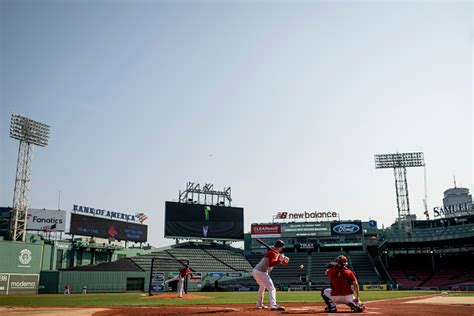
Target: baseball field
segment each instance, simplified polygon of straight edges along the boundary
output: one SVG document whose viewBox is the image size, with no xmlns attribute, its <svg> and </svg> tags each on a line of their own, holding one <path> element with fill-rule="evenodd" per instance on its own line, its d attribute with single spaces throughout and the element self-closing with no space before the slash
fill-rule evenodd
<svg viewBox="0 0 474 316">
<path fill-rule="evenodd" d="M 0 316 L 26 315 L 49 316 L 53 315 L 70 316 L 88 315 L 99 316 L 122 316 L 212 314 L 240 315 L 297 314 L 324 314 L 324 304 L 318 292 L 277 292 L 278 303 L 288 307 L 285 312 L 277 312 L 265 310 L 256 310 L 254 306 L 256 298 L 256 292 L 193 292 L 180 299 L 172 293 L 157 294 L 151 297 L 141 293 L 105 294 L 89 294 L 85 295 L 77 294 L 66 295 L 60 294 L 42 295 L 0 296 Z M 367 307 L 366 314 L 396 315 L 474 315 L 474 293 L 443 293 L 432 291 L 362 291 L 361 298 Z M 338 314 L 350 313 L 350 309 L 343 305 L 338 308 Z M 268 304 L 268 294 L 265 299 Z"/>
</svg>

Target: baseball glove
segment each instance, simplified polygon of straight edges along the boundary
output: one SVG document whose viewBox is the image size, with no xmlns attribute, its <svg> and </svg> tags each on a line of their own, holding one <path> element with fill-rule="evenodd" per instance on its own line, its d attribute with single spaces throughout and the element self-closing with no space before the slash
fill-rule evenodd
<svg viewBox="0 0 474 316">
<path fill-rule="evenodd" d="M 327 265 L 327 269 L 333 268 L 337 266 L 337 263 L 333 262 L 332 262 Z"/>
</svg>

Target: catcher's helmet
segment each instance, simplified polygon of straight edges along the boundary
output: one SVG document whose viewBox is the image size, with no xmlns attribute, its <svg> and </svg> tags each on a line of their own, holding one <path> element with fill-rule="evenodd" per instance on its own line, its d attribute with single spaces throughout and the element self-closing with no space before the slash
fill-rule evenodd
<svg viewBox="0 0 474 316">
<path fill-rule="evenodd" d="M 343 265 L 344 266 L 348 264 L 348 259 L 343 255 L 339 255 L 341 256 L 338 256 L 335 260 L 336 263 L 340 265 Z"/>
</svg>

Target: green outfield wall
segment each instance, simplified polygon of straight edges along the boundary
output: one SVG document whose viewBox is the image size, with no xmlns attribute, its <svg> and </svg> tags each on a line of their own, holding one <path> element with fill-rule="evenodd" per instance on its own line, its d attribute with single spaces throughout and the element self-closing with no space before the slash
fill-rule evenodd
<svg viewBox="0 0 474 316">
<path fill-rule="evenodd" d="M 81 293 L 85 285 L 88 293 L 122 292 L 133 291 L 147 291 L 148 285 L 149 273 L 145 272 L 132 272 L 110 271 L 45 271 L 40 274 L 39 293 L 63 293 L 66 284 L 68 285 L 72 294 L 77 293 Z"/>
<path fill-rule="evenodd" d="M 0 263 L 0 273 L 34 274 L 39 274 L 42 268 L 44 262 L 43 257 L 45 252 L 45 245 L 41 243 L 11 242 L 9 241 L 0 241 L 0 254 L 1 258 Z M 46 252 L 50 253 L 50 247 L 46 247 L 47 248 Z"/>
</svg>

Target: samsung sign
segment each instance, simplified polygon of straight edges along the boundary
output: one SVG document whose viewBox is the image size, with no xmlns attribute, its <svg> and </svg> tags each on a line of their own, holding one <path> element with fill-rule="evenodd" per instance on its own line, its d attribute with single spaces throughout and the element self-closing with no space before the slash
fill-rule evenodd
<svg viewBox="0 0 474 316">
<path fill-rule="evenodd" d="M 361 226 L 361 222 L 359 221 L 357 222 L 335 222 L 331 223 L 331 234 L 334 235 L 348 235 L 361 234 L 362 232 Z"/>
<path fill-rule="evenodd" d="M 73 205 L 73 212 L 80 213 L 91 214 L 95 216 L 97 215 L 100 216 L 116 219 L 139 222 L 138 218 L 134 215 L 132 215 L 115 211 L 111 211 L 102 209 L 94 208 L 85 206 Z"/>
<path fill-rule="evenodd" d="M 435 219 L 437 217 L 452 217 L 457 216 L 468 215 L 465 213 L 474 213 L 473 204 L 471 203 L 461 203 L 463 204 L 459 204 L 447 206 L 434 207 L 433 210 Z"/>
</svg>

